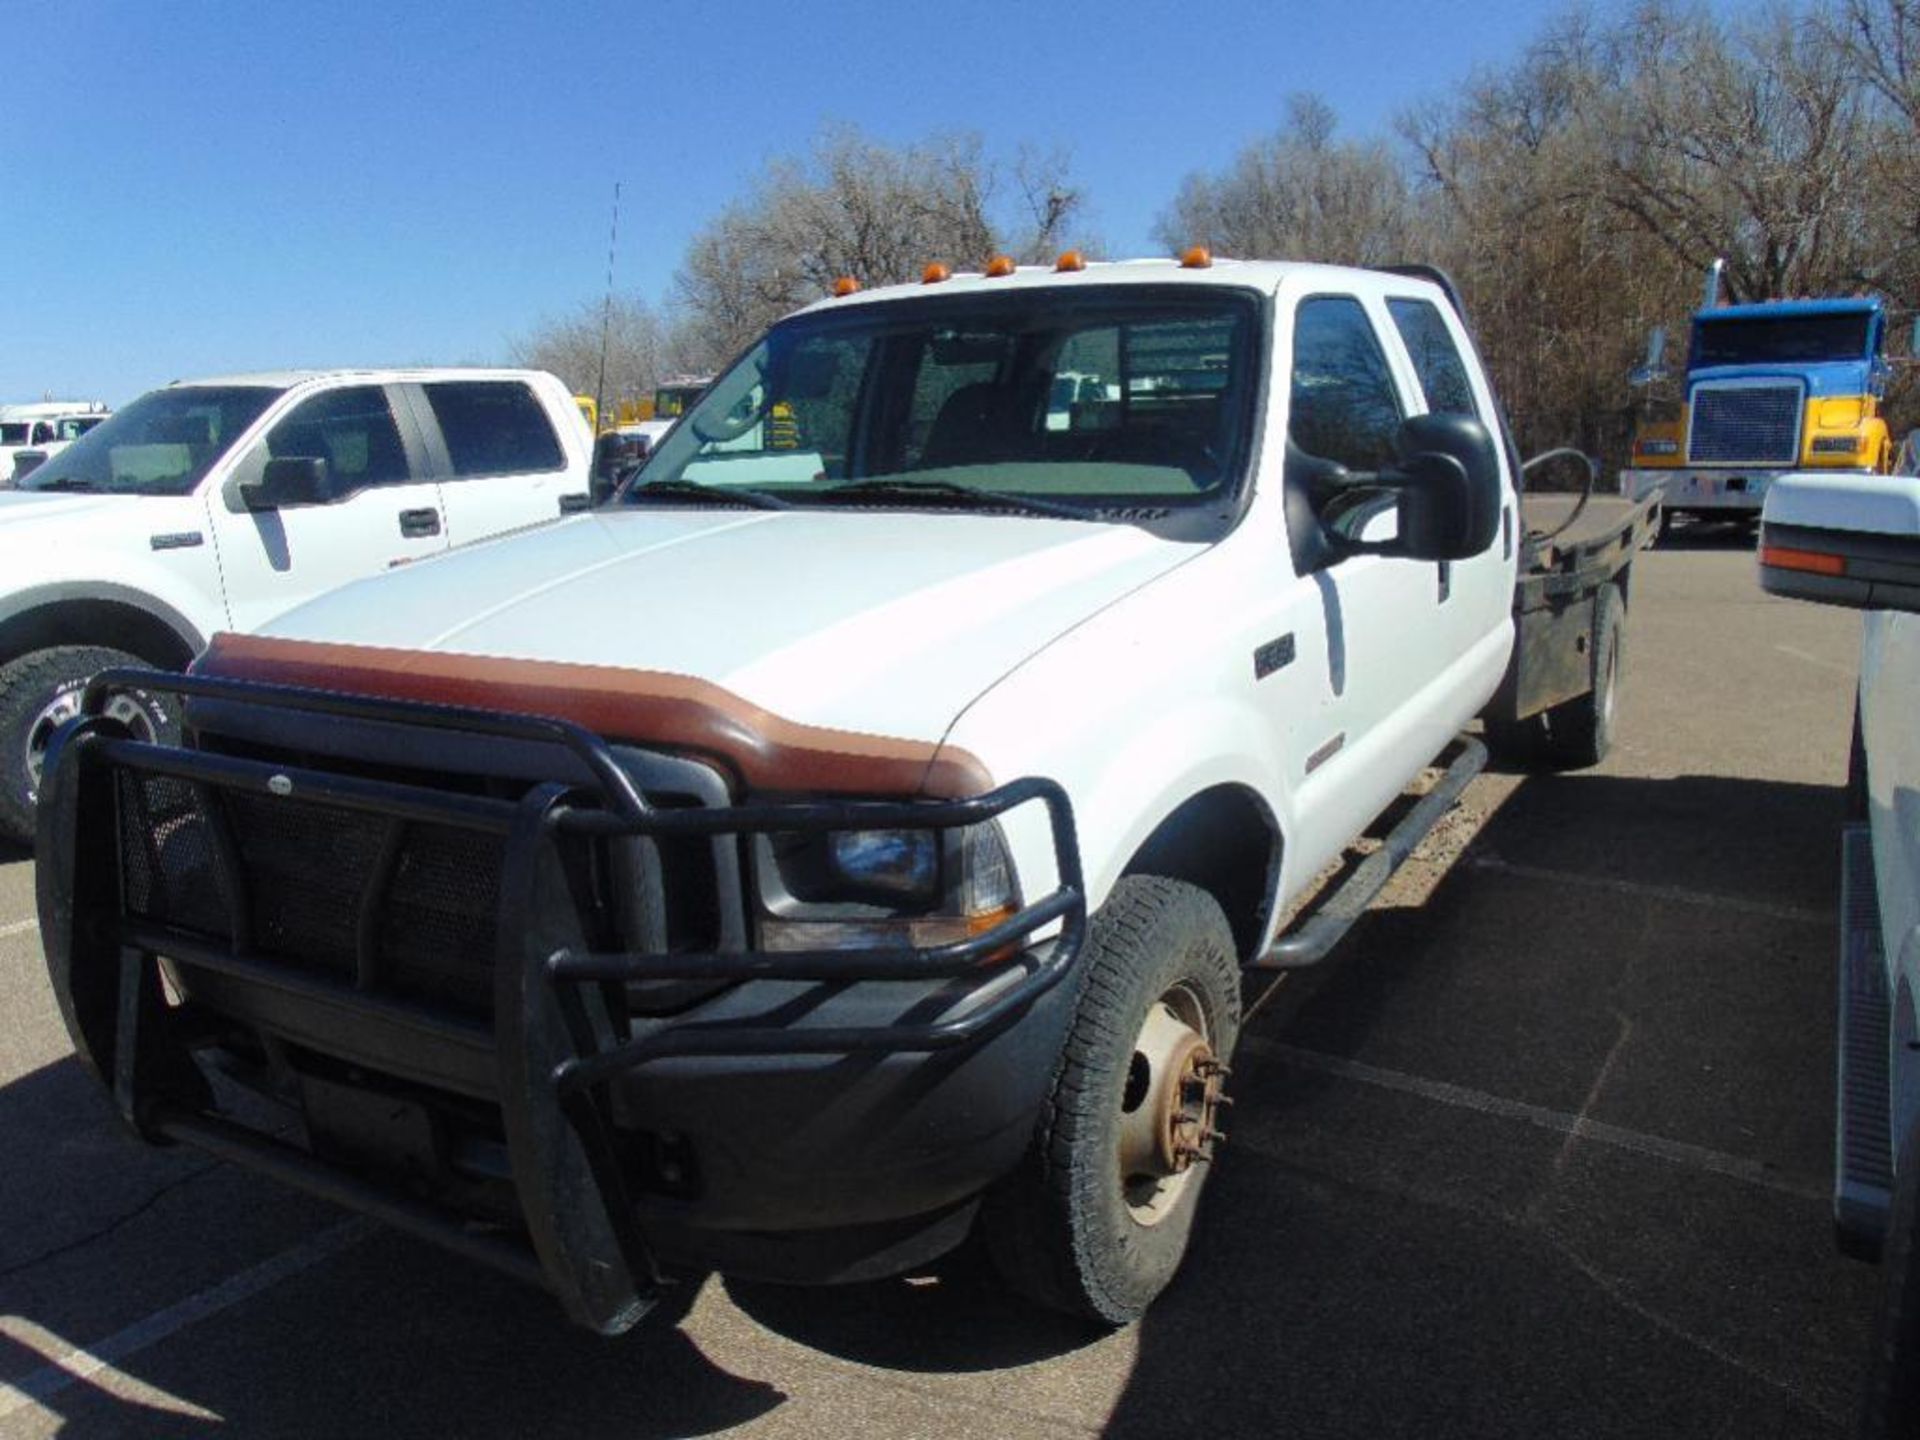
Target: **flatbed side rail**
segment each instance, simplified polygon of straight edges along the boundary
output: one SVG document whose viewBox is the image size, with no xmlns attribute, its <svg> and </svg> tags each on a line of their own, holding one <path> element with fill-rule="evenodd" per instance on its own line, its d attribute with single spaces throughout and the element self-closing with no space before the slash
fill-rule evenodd
<svg viewBox="0 0 1920 1440">
<path fill-rule="evenodd" d="M 201 1144 L 524 1276 L 535 1266 L 574 1319 L 606 1334 L 627 1328 L 648 1308 L 663 1282 L 637 1218 L 614 1122 L 613 1082 L 644 1065 L 677 1056 L 934 1053 L 993 1035 L 1069 975 L 1086 936 L 1086 899 L 1070 801 L 1057 783 L 1029 777 L 973 798 L 925 802 L 840 801 L 667 808 L 652 806 L 602 738 L 567 722 L 191 676 L 114 669 L 89 684 L 81 714 L 57 735 L 44 769 L 36 881 L 50 976 L 75 1047 L 108 1087 L 128 1124 L 146 1140 Z M 1058 885 L 987 928 L 951 944 L 805 951 L 610 949 L 588 938 L 609 932 L 579 909 L 580 853 L 596 841 L 868 829 L 960 829 L 1035 803 L 1048 813 Z M 162 957 L 190 978 L 249 997 L 251 1023 L 286 1026 L 309 1048 L 498 1105 L 531 1252 L 361 1178 L 211 1116 L 212 1092 L 191 1054 L 209 1016 L 169 993 Z M 102 710 L 117 686 L 555 744 L 584 764 L 590 783 L 540 782 L 514 800 L 241 755 L 139 742 Z M 447 1012 L 390 990 L 377 929 L 407 838 L 423 831 L 477 837 L 500 855 L 493 933 L 490 1017 Z M 357 825 L 380 841 L 359 887 L 352 950 L 322 965 L 278 951 L 286 937 L 261 924 L 247 849 L 231 824 L 237 809 L 268 817 L 298 809 L 308 825 Z M 620 1000 L 629 982 L 664 981 L 912 982 L 918 1000 L 884 1024 L 810 1026 L 790 1006 L 763 1016 L 711 1018 L 706 999 L 669 1018 L 634 1014 Z M 170 847 L 194 843 L 197 906 L 169 906 Z"/>
</svg>

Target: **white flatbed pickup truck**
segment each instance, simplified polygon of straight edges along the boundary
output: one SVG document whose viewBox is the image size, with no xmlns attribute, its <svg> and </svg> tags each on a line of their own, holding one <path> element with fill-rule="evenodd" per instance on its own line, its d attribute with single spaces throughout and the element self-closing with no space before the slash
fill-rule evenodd
<svg viewBox="0 0 1920 1440">
<path fill-rule="evenodd" d="M 1883 1312 L 1858 1434 L 1894 1437 L 1920 1433 L 1920 476 L 1801 473 L 1778 478 L 1766 497 L 1759 551 L 1761 583 L 1771 593 L 1863 610 L 1860 669 L 1841 854 L 1842 889 L 1834 1213 L 1836 1236 L 1845 1252 L 1882 1262 L 1886 1273 Z"/>
<path fill-rule="evenodd" d="M 248 630 L 341 583 L 436 555 L 450 547 L 554 518 L 586 505 L 591 441 L 561 382 L 541 372 L 441 369 L 294 372 L 177 383 L 151 392 L 55 453 L 0 495 L 0 837 L 30 840 L 42 757 L 55 727 L 77 711 L 83 682 L 94 672 L 118 664 L 181 668 L 218 632 Z M 117 694 L 114 710 L 140 735 L 176 736 L 172 699 L 156 689 Z"/>
<path fill-rule="evenodd" d="M 1141 1314 L 1179 1265 L 1215 1148 L 1245 969 L 1315 964 L 1486 758 L 1464 729 L 1483 711 L 1493 744 L 1547 765 L 1592 763 L 1609 739 L 1631 560 L 1646 537 L 1647 508 L 1562 502 L 1551 540 L 1522 521 L 1519 466 L 1451 288 L 1436 274 L 1210 260 L 990 268 L 822 302 L 778 324 L 700 399 L 610 504 L 560 524 L 350 586 L 245 636 L 221 635 L 184 679 L 186 746 L 147 743 L 114 718 L 108 697 L 155 677 L 110 672 L 56 740 L 41 801 L 37 879 L 50 974 L 74 1041 L 141 1137 L 203 1145 L 546 1285 L 583 1325 L 625 1329 L 688 1267 L 812 1283 L 893 1273 L 941 1254 L 977 1226 L 1011 1283 L 1049 1306 L 1119 1324 Z M 1437 756 L 1447 775 L 1336 893 L 1283 934 L 1278 918 Z M 296 1114 L 297 1145 L 216 1115 L 201 1065 L 216 1063 Z M 1053 380 L 1093 377 L 1061 421 Z"/>
</svg>

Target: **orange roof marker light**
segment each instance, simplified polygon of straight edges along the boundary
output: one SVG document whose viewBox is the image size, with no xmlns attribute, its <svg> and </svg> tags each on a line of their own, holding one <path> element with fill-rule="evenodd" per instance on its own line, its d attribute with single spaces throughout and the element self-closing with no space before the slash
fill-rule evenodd
<svg viewBox="0 0 1920 1440">
<path fill-rule="evenodd" d="M 842 298 L 857 293 L 861 288 L 860 282 L 852 276 L 841 276 L 834 281 L 832 287 L 832 293 L 835 298 Z"/>
<path fill-rule="evenodd" d="M 1203 269 L 1212 267 L 1213 260 L 1210 250 L 1203 245 L 1195 245 L 1184 251 L 1180 259 L 1180 267 L 1191 269 Z"/>
<path fill-rule="evenodd" d="M 1015 261 L 1011 257 L 1004 255 L 996 255 L 990 260 L 985 269 L 985 275 L 989 278 L 999 278 L 1014 274 L 1017 268 Z"/>
<path fill-rule="evenodd" d="M 1079 272 L 1086 270 L 1086 261 L 1080 250 L 1067 250 L 1058 257 L 1054 268 L 1056 272 Z"/>
<path fill-rule="evenodd" d="M 932 262 L 925 267 L 921 278 L 923 284 L 935 284 L 947 281 L 951 276 L 951 272 L 948 266 L 939 262 Z"/>
</svg>

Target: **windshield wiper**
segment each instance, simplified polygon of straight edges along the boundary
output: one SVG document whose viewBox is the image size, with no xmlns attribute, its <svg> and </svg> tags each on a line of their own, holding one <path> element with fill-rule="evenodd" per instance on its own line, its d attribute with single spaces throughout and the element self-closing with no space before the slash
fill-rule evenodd
<svg viewBox="0 0 1920 1440">
<path fill-rule="evenodd" d="M 1043 499 L 978 488 L 943 480 L 900 478 L 876 478 L 839 484 L 818 493 L 816 498 L 831 499 L 836 497 L 925 499 L 931 497 L 962 502 L 968 508 L 1004 510 L 1083 521 L 1096 518 L 1089 509 Z"/>
<path fill-rule="evenodd" d="M 785 510 L 793 508 L 789 502 L 762 491 L 731 486 L 721 487 L 681 478 L 658 481 L 632 487 L 626 492 L 625 501 L 631 503 L 653 496 L 700 499 L 722 504 L 734 503 L 754 508 Z"/>
<path fill-rule="evenodd" d="M 42 492 L 67 492 L 78 493 L 95 492 L 99 488 L 94 482 L 83 477 L 58 477 L 49 479 L 39 484 L 20 486 L 22 490 Z"/>
</svg>

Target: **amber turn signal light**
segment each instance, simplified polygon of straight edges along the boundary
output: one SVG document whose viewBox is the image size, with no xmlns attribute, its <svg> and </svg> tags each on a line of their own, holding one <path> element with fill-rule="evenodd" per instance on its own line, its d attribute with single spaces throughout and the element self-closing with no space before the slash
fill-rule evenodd
<svg viewBox="0 0 1920 1440">
<path fill-rule="evenodd" d="M 1062 253 L 1058 258 L 1054 267 L 1057 272 L 1077 272 L 1084 271 L 1086 267 L 1086 262 L 1081 252 L 1077 250 L 1069 250 Z"/>
<path fill-rule="evenodd" d="M 988 263 L 985 270 L 985 275 L 989 278 L 999 278 L 1014 274 L 1017 267 L 1013 259 L 1005 255 L 996 255 Z"/>
<path fill-rule="evenodd" d="M 841 276 L 834 281 L 832 287 L 832 294 L 837 298 L 842 298 L 858 292 L 861 288 L 859 281 L 851 276 Z"/>
<path fill-rule="evenodd" d="M 921 278 L 923 284 L 934 284 L 943 282 L 949 279 L 952 274 L 948 266 L 938 262 L 932 262 L 925 267 Z"/>
<path fill-rule="evenodd" d="M 1831 554 L 1781 547 L 1764 547 L 1760 550 L 1759 559 L 1761 566 L 1837 577 L 1846 575 L 1846 563 L 1843 557 Z"/>
<path fill-rule="evenodd" d="M 1198 269 L 1210 268 L 1213 262 L 1210 251 L 1206 246 L 1196 245 L 1187 249 L 1181 256 L 1180 262 L 1181 268 Z"/>
</svg>

